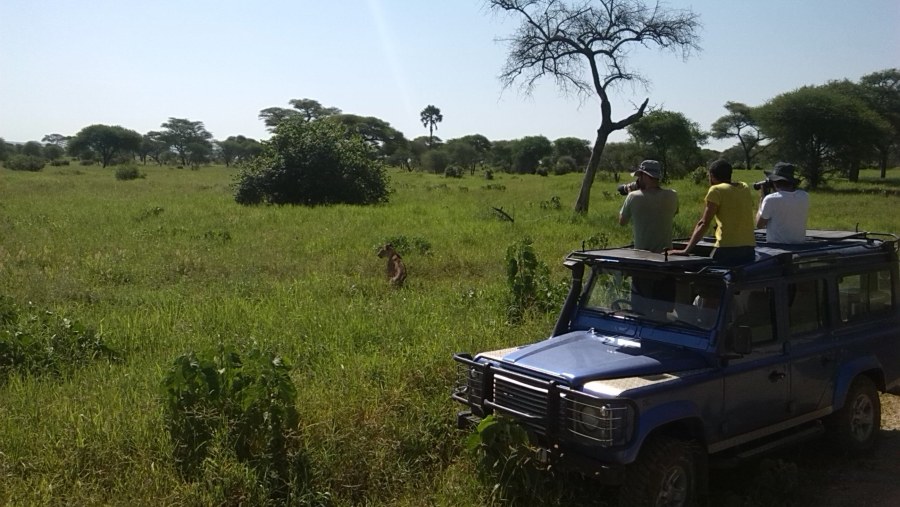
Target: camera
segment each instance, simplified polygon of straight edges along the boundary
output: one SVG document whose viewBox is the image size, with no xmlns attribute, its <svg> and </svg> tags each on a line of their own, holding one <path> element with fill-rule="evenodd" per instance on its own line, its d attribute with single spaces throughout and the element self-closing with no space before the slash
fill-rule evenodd
<svg viewBox="0 0 900 507">
<path fill-rule="evenodd" d="M 774 187 L 773 183 L 767 179 L 752 184 L 753 189 L 759 191 L 757 190 L 763 190 L 763 188 L 766 192 L 770 192 Z"/>
<path fill-rule="evenodd" d="M 638 181 L 634 181 L 624 184 L 618 185 L 617 190 L 620 195 L 624 196 L 631 192 L 639 189 Z"/>
</svg>

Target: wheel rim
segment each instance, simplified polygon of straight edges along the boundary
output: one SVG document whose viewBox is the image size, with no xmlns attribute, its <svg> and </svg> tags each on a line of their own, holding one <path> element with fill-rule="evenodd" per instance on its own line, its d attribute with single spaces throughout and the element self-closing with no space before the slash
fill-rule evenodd
<svg viewBox="0 0 900 507">
<path fill-rule="evenodd" d="M 872 401 L 866 396 L 862 395 L 857 397 L 853 404 L 850 422 L 850 432 L 854 439 L 859 442 L 863 442 L 869 438 L 873 430 L 874 424 L 874 409 Z"/>
<path fill-rule="evenodd" d="M 657 507 L 679 507 L 684 505 L 686 500 L 688 488 L 688 479 L 686 471 L 680 467 L 674 467 L 669 469 L 663 479 L 656 504 Z"/>
</svg>

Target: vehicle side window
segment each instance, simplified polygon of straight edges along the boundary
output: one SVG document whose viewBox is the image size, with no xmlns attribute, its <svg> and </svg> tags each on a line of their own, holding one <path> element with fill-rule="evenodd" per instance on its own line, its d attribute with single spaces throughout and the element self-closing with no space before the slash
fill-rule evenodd
<svg viewBox="0 0 900 507">
<path fill-rule="evenodd" d="M 788 284 L 788 300 L 789 310 L 788 314 L 790 335 L 796 335 L 817 331 L 825 326 L 827 305 L 824 280 L 809 280 Z"/>
<path fill-rule="evenodd" d="M 733 299 L 734 309 L 734 315 L 733 324 L 737 326 L 748 326 L 751 331 L 753 345 L 775 342 L 777 338 L 773 324 L 775 308 L 774 303 L 774 290 L 770 287 L 763 288 L 747 289 L 736 292 Z"/>
<path fill-rule="evenodd" d="M 893 306 L 891 294 L 891 275 L 889 269 L 880 271 L 841 276 L 838 280 L 839 303 L 841 320 L 846 323 L 864 320 L 867 316 L 886 312 L 891 310 Z"/>
</svg>

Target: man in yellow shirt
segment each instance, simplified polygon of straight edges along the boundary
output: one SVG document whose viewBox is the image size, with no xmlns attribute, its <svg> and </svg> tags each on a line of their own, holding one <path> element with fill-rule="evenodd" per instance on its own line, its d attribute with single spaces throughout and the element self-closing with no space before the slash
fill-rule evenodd
<svg viewBox="0 0 900 507">
<path fill-rule="evenodd" d="M 684 249 L 669 252 L 675 255 L 686 255 L 702 238 L 714 217 L 717 226 L 715 248 L 712 257 L 719 264 L 734 266 L 753 261 L 755 256 L 754 213 L 754 197 L 748 185 L 742 182 L 731 182 L 732 166 L 726 160 L 720 159 L 710 164 L 708 171 L 710 186 L 705 199 L 705 209 L 693 232 L 691 237 Z"/>
</svg>

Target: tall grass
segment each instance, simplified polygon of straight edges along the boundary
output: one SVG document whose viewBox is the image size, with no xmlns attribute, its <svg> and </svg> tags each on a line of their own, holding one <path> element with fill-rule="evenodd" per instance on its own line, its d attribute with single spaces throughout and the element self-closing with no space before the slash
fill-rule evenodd
<svg viewBox="0 0 900 507">
<path fill-rule="evenodd" d="M 226 459 L 210 464 L 206 477 L 192 483 L 179 478 L 162 421 L 160 382 L 175 357 L 189 350 L 212 350 L 218 343 L 260 343 L 278 351 L 293 363 L 301 430 L 313 472 L 312 488 L 335 505 L 481 505 L 491 502 L 490 489 L 476 480 L 472 459 L 462 452 L 462 435 L 454 429 L 456 407 L 447 398 L 455 371 L 449 355 L 460 350 L 478 351 L 540 339 L 547 334 L 556 316 L 534 317 L 516 326 L 506 325 L 504 256 L 507 246 L 530 235 L 535 251 L 557 280 L 567 276 L 559 262 L 565 254 L 601 233 L 613 244 L 630 243 L 630 229 L 615 224 L 621 201 L 611 180 L 596 181 L 589 216 L 574 216 L 569 209 L 580 184 L 580 175 L 541 177 L 497 174 L 491 182 L 471 175 L 458 180 L 391 169 L 391 202 L 383 206 L 245 207 L 235 204 L 229 187 L 235 171 L 217 166 L 194 171 L 146 167 L 146 178 L 120 182 L 109 169 L 48 168 L 38 173 L 3 171 L 0 175 L 0 294 L 71 316 L 103 333 L 105 343 L 124 357 L 120 363 L 96 362 L 61 378 L 15 376 L 0 380 L 0 503 L 47 505 L 97 504 L 194 505 L 237 503 L 253 486 L 248 473 Z M 897 196 L 825 192 L 813 194 L 811 226 L 900 231 Z M 401 252 L 410 273 L 405 288 L 396 291 L 385 282 L 383 261 L 374 255 L 377 245 L 399 236 L 428 242 L 430 250 Z M 685 237 L 698 217 L 705 187 L 675 181 L 682 203 L 675 227 Z M 540 205 L 556 195 L 564 205 L 559 210 Z M 753 182 L 762 175 L 746 171 L 738 177 Z M 515 222 L 501 220 L 494 208 L 505 210 Z"/>
</svg>

